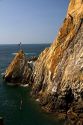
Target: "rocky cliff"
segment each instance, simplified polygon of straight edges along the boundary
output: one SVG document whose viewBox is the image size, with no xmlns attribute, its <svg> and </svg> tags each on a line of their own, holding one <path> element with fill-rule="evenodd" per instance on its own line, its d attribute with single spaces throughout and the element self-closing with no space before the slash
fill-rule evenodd
<svg viewBox="0 0 83 125">
<path fill-rule="evenodd" d="M 70 104 L 73 108 L 74 111 L 75 109 L 77 113 L 79 111 L 83 112 L 83 0 L 70 0 L 70 1 L 66 17 L 62 25 L 56 38 L 53 43 L 49 49 L 45 49 L 40 55 L 38 59 L 35 63 L 35 65 L 33 73 L 34 84 L 33 85 L 32 92 L 35 96 L 37 98 L 40 100 L 40 104 L 48 111 L 64 110 L 66 111 L 70 108 Z M 74 106 L 77 102 L 79 104 L 78 108 Z"/>
<path fill-rule="evenodd" d="M 55 112 L 59 111 L 60 112 L 65 112 L 69 114 L 69 112 L 83 113 L 83 0 L 70 0 L 70 1 L 66 17 L 64 20 L 62 25 L 56 38 L 50 48 L 45 49 L 39 56 L 33 67 L 33 71 L 32 72 L 30 67 L 29 69 L 29 65 L 27 65 L 25 57 L 23 52 L 18 53 L 17 55 L 11 64 L 6 71 L 5 76 L 5 78 L 9 79 L 15 79 L 18 77 L 22 79 L 20 81 L 25 78 L 22 77 L 27 77 L 26 81 L 29 81 L 29 79 L 31 75 L 33 80 L 32 85 L 32 95 L 38 99 L 40 103 L 46 111 L 50 111 Z M 17 68 L 20 63 L 19 59 L 23 60 L 22 61 L 21 70 L 20 72 L 20 68 Z M 22 56 L 20 56 L 20 53 L 21 53 Z M 13 73 L 11 72 L 14 71 Z"/>
<path fill-rule="evenodd" d="M 23 84 L 25 84 L 30 83 L 31 79 L 30 81 L 32 71 L 32 67 L 30 63 L 29 64 L 29 60 L 25 55 L 23 51 L 24 50 L 20 50 L 16 55 L 12 62 L 11 63 L 6 70 L 4 77 L 4 79 L 8 82 L 14 83 L 14 85 Z"/>
</svg>

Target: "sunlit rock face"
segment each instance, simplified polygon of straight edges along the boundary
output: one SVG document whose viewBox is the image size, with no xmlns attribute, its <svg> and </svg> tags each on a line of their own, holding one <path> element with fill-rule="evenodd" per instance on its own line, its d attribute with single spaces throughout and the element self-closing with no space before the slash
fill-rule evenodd
<svg viewBox="0 0 83 125">
<path fill-rule="evenodd" d="M 24 50 L 20 50 L 16 55 L 14 59 L 13 59 L 11 63 L 6 70 L 5 74 L 4 75 L 4 79 L 8 82 L 16 84 L 24 84 L 29 83 L 31 74 L 32 72 L 31 66 L 29 65 L 28 60 L 25 55 L 23 51 Z"/>
<path fill-rule="evenodd" d="M 67 110 L 72 106 L 75 111 L 78 112 L 78 110 L 83 112 L 83 0 L 70 0 L 70 1 L 66 17 L 64 20 L 62 25 L 56 38 L 50 48 L 45 49 L 40 55 L 36 62 L 35 61 L 35 65 L 33 73 L 34 84 L 33 85 L 32 92 L 35 96 L 35 97 L 39 98 L 41 105 L 44 106 L 45 109 L 49 111 L 63 110 Z M 81 103 L 81 105 L 77 107 L 79 107 L 79 109 L 75 106 L 76 104 L 79 105 L 79 100 Z"/>
</svg>

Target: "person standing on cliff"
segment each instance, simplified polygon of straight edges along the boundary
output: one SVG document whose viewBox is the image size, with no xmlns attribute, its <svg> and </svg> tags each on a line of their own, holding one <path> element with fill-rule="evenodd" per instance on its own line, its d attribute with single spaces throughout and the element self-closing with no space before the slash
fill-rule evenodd
<svg viewBox="0 0 83 125">
<path fill-rule="evenodd" d="M 19 45 L 19 49 L 21 50 L 22 43 L 21 42 L 17 45 Z"/>
</svg>

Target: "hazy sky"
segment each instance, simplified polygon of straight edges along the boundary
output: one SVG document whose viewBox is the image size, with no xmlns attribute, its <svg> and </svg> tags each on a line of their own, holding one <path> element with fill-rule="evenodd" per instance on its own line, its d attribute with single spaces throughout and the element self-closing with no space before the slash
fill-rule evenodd
<svg viewBox="0 0 83 125">
<path fill-rule="evenodd" d="M 0 44 L 7 43 L 20 43 L 18 42 L 27 43 L 45 43 L 52 42 L 54 39 L 61 24 L 66 14 L 67 9 L 69 1 L 70 0 L 0 0 Z"/>
</svg>

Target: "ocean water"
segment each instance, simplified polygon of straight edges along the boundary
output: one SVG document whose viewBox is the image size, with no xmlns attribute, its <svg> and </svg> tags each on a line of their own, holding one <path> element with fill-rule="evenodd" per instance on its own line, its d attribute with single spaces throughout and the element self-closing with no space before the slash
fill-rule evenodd
<svg viewBox="0 0 83 125">
<path fill-rule="evenodd" d="M 9 64 L 15 55 L 15 53 L 19 50 L 19 46 L 17 45 L 0 45 L 0 117 L 3 117 L 4 121 L 4 125 L 62 125 L 64 124 L 63 121 L 60 121 L 56 120 L 56 116 L 52 116 L 51 114 L 46 113 L 42 111 L 40 106 L 39 105 L 30 95 L 30 88 L 17 87 L 13 87 L 9 86 L 5 83 L 4 82 L 2 78 L 2 75 L 6 68 Z M 25 52 L 27 56 L 38 56 L 41 52 L 45 48 L 50 46 L 50 44 L 32 44 L 28 45 L 22 45 L 22 48 Z M 21 99 L 23 100 L 22 108 L 20 111 L 20 103 Z"/>
</svg>

